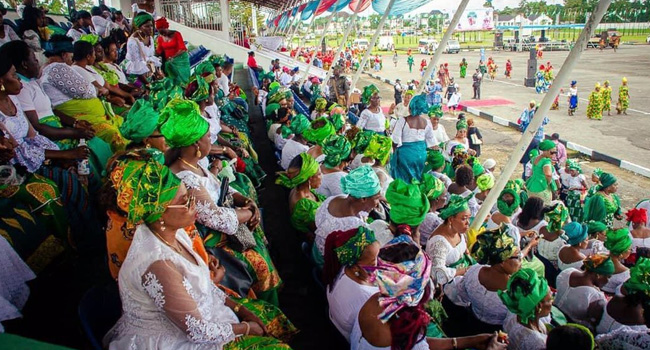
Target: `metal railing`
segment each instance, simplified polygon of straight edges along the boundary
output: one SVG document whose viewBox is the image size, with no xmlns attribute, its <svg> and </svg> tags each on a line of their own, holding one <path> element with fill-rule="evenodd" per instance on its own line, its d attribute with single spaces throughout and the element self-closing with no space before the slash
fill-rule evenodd
<svg viewBox="0 0 650 350">
<path fill-rule="evenodd" d="M 166 0 L 161 0 L 160 4 L 161 10 L 165 17 L 171 20 L 193 28 L 215 30 L 219 31 L 223 30 L 223 26 L 219 1 Z"/>
</svg>

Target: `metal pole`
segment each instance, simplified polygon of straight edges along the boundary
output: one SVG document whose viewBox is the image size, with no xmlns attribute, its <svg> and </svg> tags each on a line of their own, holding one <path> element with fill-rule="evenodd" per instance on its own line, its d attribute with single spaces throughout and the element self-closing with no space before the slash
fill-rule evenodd
<svg viewBox="0 0 650 350">
<path fill-rule="evenodd" d="M 308 76 L 310 70 L 313 65 L 313 60 L 316 53 L 317 49 L 314 49 L 311 54 L 307 68 L 302 77 L 299 81 L 299 86 L 301 86 L 303 82 Z M 323 41 L 324 40 L 326 40 L 327 31 L 333 20 L 339 14 L 336 12 L 332 12 L 332 13 L 329 18 L 325 25 L 322 36 L 321 35 L 321 40 L 317 42 L 317 45 Z"/>
<path fill-rule="evenodd" d="M 353 14 L 352 18 L 348 23 L 348 27 L 345 32 L 340 45 L 335 55 L 332 63 L 329 69 L 323 82 L 326 83 L 330 77 L 333 71 L 334 64 L 334 60 L 337 60 L 344 48 L 349 35 L 352 29 L 355 27 L 359 11 L 363 2 L 359 0 L 356 8 Z"/>
<path fill-rule="evenodd" d="M 291 34 L 287 37 L 289 37 L 288 44 L 291 44 L 291 48 L 292 46 L 292 41 L 295 35 L 299 29 L 302 24 L 302 21 L 300 17 L 300 15 L 297 11 L 296 21 L 294 18 L 295 22 L 295 25 L 291 31 L 290 30 Z"/>
<path fill-rule="evenodd" d="M 283 11 L 283 12 L 289 10 L 289 12 L 292 8 L 293 2 L 287 2 Z M 278 30 L 279 30 L 277 34 L 280 35 L 284 34 L 286 32 L 289 25 L 288 25 L 283 28 L 279 28 Z M 289 18 L 291 17 L 291 13 L 289 13 L 288 17 L 287 22 L 289 22 Z"/>
<path fill-rule="evenodd" d="M 542 124 L 544 117 L 548 112 L 554 99 L 558 94 L 561 87 L 569 81 L 569 77 L 578 61 L 582 53 L 586 48 L 588 42 L 612 1 L 613 0 L 600 0 L 586 24 L 578 39 L 544 98 L 534 117 L 511 154 L 508 162 L 499 177 L 495 185 L 491 190 L 472 223 L 470 228 L 478 230 L 482 224 L 499 197 L 507 182 L 516 168 L 519 161 L 527 149 L 538 129 Z"/>
<path fill-rule="evenodd" d="M 385 12 L 380 21 L 377 29 L 362 60 L 358 69 L 355 73 L 350 88 L 350 93 L 353 91 L 359 79 L 364 67 L 367 62 L 372 50 L 373 49 L 386 21 L 393 6 L 396 0 L 390 0 L 385 11 Z M 348 100 L 348 107 L 349 105 L 349 97 Z"/>
<path fill-rule="evenodd" d="M 287 8 L 288 4 L 288 3 L 286 4 L 278 11 L 280 15 L 281 15 L 286 8 Z M 274 31 L 273 34 L 274 35 L 278 32 L 279 28 L 279 21 L 277 26 L 276 26 Z"/>
<path fill-rule="evenodd" d="M 309 32 L 310 29 L 314 23 L 317 16 L 316 16 L 315 12 L 317 11 L 321 4 L 323 0 L 319 0 L 318 4 L 314 10 L 314 13 L 312 13 L 312 17 L 309 24 L 307 28 L 307 32 Z M 301 46 L 300 45 L 300 39 L 296 51 L 296 56 L 294 57 L 294 61 L 297 61 Z M 294 38 L 293 37 L 289 39 L 291 40 Z M 294 34 L 295 36 L 295 31 Z M 306 45 L 306 40 L 305 43 Z"/>
<path fill-rule="evenodd" d="M 435 52 L 433 57 L 420 81 L 417 93 L 420 94 L 424 90 L 427 77 L 429 77 L 439 61 L 447 45 L 448 40 L 450 39 L 453 32 L 457 26 L 470 0 L 462 0 L 457 9 L 451 21 L 440 42 L 438 47 Z"/>
<path fill-rule="evenodd" d="M 284 34 L 288 33 L 291 29 L 292 31 L 292 24 L 295 19 L 295 16 L 290 15 L 289 18 L 292 20 L 288 20 L 288 24 L 286 28 L 283 31 Z M 294 7 L 300 0 L 295 0 L 297 1 L 293 1 L 289 7 L 291 10 L 292 11 Z M 296 14 L 297 15 L 298 15 L 297 11 Z"/>
</svg>

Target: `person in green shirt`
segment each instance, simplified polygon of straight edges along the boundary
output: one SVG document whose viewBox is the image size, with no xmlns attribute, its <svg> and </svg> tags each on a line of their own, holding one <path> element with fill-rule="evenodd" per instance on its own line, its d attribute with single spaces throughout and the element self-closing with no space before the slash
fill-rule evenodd
<svg viewBox="0 0 650 350">
<path fill-rule="evenodd" d="M 586 200 L 584 208 L 583 216 L 583 222 L 597 221 L 605 224 L 609 229 L 613 229 L 614 219 L 620 220 L 623 219 L 620 198 L 616 194 L 618 187 L 617 178 L 611 174 L 603 172 L 599 177 L 600 185 L 597 186 L 598 191 Z"/>
<path fill-rule="evenodd" d="M 412 68 L 414 63 L 414 59 L 412 55 L 409 53 L 407 60 L 407 63 L 409 67 L 409 72 L 412 73 Z"/>
<path fill-rule="evenodd" d="M 529 195 L 538 197 L 542 199 L 545 205 L 550 205 L 553 197 L 553 193 L 556 189 L 556 184 L 552 177 L 553 169 L 551 158 L 557 152 L 555 143 L 550 140 L 544 140 L 539 145 L 540 154 L 532 160 L 533 169 L 531 177 L 527 180 L 526 185 Z"/>
</svg>

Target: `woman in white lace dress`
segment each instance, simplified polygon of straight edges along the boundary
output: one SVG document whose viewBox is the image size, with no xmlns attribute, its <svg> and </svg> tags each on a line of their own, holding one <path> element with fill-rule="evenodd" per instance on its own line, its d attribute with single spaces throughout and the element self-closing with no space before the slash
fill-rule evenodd
<svg viewBox="0 0 650 350">
<path fill-rule="evenodd" d="M 192 249 L 192 242 L 183 228 L 193 224 L 196 216 L 195 199 L 175 175 L 166 167 L 152 157 L 145 160 L 128 159 L 117 165 L 111 175 L 111 184 L 116 190 L 116 205 L 128 214 L 129 225 L 137 225 L 131 246 L 119 274 L 119 284 L 123 310 L 122 317 L 103 340 L 110 350 L 133 349 L 239 349 L 242 343 L 254 341 L 260 343 L 262 349 L 288 349 L 273 338 L 258 338 L 267 332 L 260 319 L 244 307 L 230 299 L 212 282 L 208 264 Z M 232 344 L 238 338 L 238 343 Z"/>
<path fill-rule="evenodd" d="M 615 267 L 614 273 L 610 278 L 607 284 L 600 288 L 605 292 L 611 294 L 616 294 L 621 285 L 630 277 L 630 270 L 622 263 L 631 255 L 632 239 L 627 228 L 622 228 L 615 230 L 608 230 L 606 237 L 605 246 L 609 251 L 609 255 Z"/>
<path fill-rule="evenodd" d="M 153 17 L 145 12 L 141 12 L 134 17 L 133 22 L 135 30 L 127 42 L 126 65 L 126 71 L 131 81 L 139 80 L 142 83 L 146 83 L 153 72 L 152 69 L 157 69 L 161 67 L 161 60 L 155 54 L 155 47 L 153 37 L 153 32 L 154 26 Z"/>
<path fill-rule="evenodd" d="M 471 216 L 469 207 L 467 203 L 467 199 L 457 195 L 452 195 L 446 208 L 441 211 L 439 215 L 443 222 L 432 234 L 426 244 L 426 252 L 432 262 L 431 275 L 433 282 L 439 285 L 443 285 L 445 295 L 451 302 L 463 306 L 467 306 L 457 298 L 458 290 L 456 286 L 461 280 L 471 264 L 475 263 L 469 255 L 465 234 L 469 228 L 469 221 Z"/>
<path fill-rule="evenodd" d="M 542 319 L 550 315 L 552 307 L 552 295 L 546 280 L 531 269 L 523 268 L 511 276 L 508 282 L 506 291 L 498 291 L 500 299 L 509 311 L 503 326 L 508 335 L 509 345 L 509 350 L 538 350 L 546 348 L 546 326 Z"/>
<path fill-rule="evenodd" d="M 228 187 L 228 193 L 222 194 L 221 182 L 212 171 L 199 164 L 200 160 L 207 156 L 211 148 L 208 122 L 200 114 L 199 107 L 194 102 L 185 100 L 173 100 L 161 112 L 161 122 L 160 131 L 170 148 L 167 153 L 167 163 L 172 171 L 180 178 L 197 199 L 197 227 L 203 236 L 206 247 L 223 247 L 225 251 L 244 263 L 253 280 L 252 288 L 260 299 L 278 305 L 278 288 L 281 284 L 281 280 L 268 252 L 264 232 L 259 228 L 260 214 L 255 202 Z M 226 206 L 232 200 L 232 207 Z M 213 168 L 216 172 L 218 168 Z"/>
<path fill-rule="evenodd" d="M 606 299 L 604 294 L 600 289 L 614 272 L 614 265 L 610 258 L 604 255 L 595 255 L 586 258 L 584 261 L 584 271 L 580 271 L 574 268 L 570 268 L 563 271 L 557 276 L 557 292 L 554 305 L 573 321 L 590 327 L 595 328 L 602 315 Z"/>
<path fill-rule="evenodd" d="M 316 212 L 315 216 L 316 234 L 315 240 L 312 251 L 312 256 L 318 265 L 322 266 L 326 239 L 328 235 L 335 231 L 345 231 L 367 225 L 366 222 L 369 212 L 373 210 L 379 203 L 381 186 L 375 173 L 370 166 L 364 165 L 352 171 L 345 177 L 341 181 L 341 185 L 344 195 L 330 197 L 323 202 Z"/>
<path fill-rule="evenodd" d="M 510 276 L 521 268 L 521 253 L 516 242 L 507 232 L 511 229 L 504 224 L 501 228 L 485 232 L 477 236 L 477 241 L 472 247 L 472 254 L 476 259 L 478 264 L 471 266 L 465 274 L 458 286 L 458 293 L 461 300 L 471 305 L 474 316 L 485 325 L 478 325 L 480 330 L 493 332 L 501 328 L 508 312 L 506 307 L 501 301 L 496 291 L 506 290 Z"/>
</svg>

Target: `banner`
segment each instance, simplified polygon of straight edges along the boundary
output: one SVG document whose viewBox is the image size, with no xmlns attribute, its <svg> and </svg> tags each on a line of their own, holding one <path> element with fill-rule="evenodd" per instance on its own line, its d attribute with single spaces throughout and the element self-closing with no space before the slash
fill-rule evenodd
<svg viewBox="0 0 650 350">
<path fill-rule="evenodd" d="M 495 25 L 494 24 L 494 13 L 492 8 L 484 8 L 480 9 L 469 9 L 464 12 L 456 28 L 456 31 L 465 31 L 488 30 L 493 30 Z M 449 17 L 453 17 L 455 13 L 453 10 Z"/>
<path fill-rule="evenodd" d="M 396 0 L 390 12 L 390 16 L 396 16 L 403 15 L 419 8 L 427 3 L 432 2 L 429 0 Z M 383 16 L 390 1 L 390 0 L 373 0 L 372 3 L 373 10 Z"/>
<path fill-rule="evenodd" d="M 358 12 L 357 13 L 365 11 L 368 7 L 370 7 L 372 1 L 370 0 L 351 0 L 349 4 L 349 8 L 352 12 L 356 11 L 358 6 L 359 6 L 359 2 L 361 2 L 361 7 L 360 7 Z"/>
</svg>

